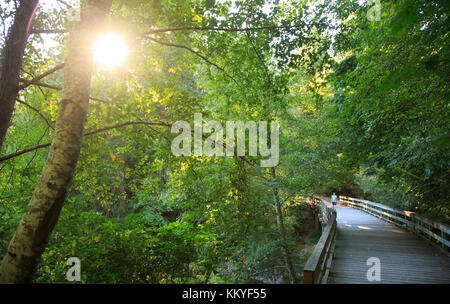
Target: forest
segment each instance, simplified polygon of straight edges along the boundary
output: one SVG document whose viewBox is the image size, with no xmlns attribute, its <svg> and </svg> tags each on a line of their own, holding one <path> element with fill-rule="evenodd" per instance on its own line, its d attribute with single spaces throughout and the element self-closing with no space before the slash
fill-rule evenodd
<svg viewBox="0 0 450 304">
<path fill-rule="evenodd" d="M 303 283 L 302 268 L 321 234 L 307 199 L 313 196 L 330 197 L 333 193 L 366 199 L 414 213 L 450 225 L 449 182 L 449 64 L 449 0 L 319 0 L 0 0 L 0 283 L 68 283 L 68 271 L 74 260 L 81 266 L 81 275 L 71 283 L 151 283 L 156 284 Z"/>
</svg>

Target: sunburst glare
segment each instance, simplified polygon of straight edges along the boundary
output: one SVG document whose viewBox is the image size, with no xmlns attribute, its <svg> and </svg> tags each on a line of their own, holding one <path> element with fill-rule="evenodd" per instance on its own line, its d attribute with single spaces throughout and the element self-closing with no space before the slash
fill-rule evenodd
<svg viewBox="0 0 450 304">
<path fill-rule="evenodd" d="M 94 48 L 94 58 L 95 62 L 104 66 L 108 68 L 113 68 L 118 66 L 122 64 L 128 54 L 128 49 L 126 45 L 125 40 L 120 36 L 116 34 L 112 33 L 108 33 L 99 37 L 95 43 Z"/>
</svg>

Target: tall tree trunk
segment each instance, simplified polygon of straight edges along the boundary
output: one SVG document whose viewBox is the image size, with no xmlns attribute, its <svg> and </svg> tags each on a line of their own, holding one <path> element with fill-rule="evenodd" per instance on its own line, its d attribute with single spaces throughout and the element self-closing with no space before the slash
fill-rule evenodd
<svg viewBox="0 0 450 304">
<path fill-rule="evenodd" d="M 0 267 L 0 283 L 16 283 L 31 282 L 52 231 L 58 219 L 66 194 L 67 189 L 72 179 L 81 148 L 83 131 L 88 108 L 93 60 L 92 46 L 95 34 L 102 27 L 103 21 L 111 5 L 111 0 L 88 0 L 83 7 L 81 14 L 81 22 L 75 24 L 72 29 L 64 75 L 64 85 L 53 138 L 47 160 L 26 211 L 20 222 L 10 243 L 6 254 Z"/>
<path fill-rule="evenodd" d="M 3 144 L 7 130 L 9 126 L 14 108 L 15 100 L 19 90 L 19 77 L 28 36 L 27 29 L 28 22 L 31 22 L 34 10 L 39 2 L 38 0 L 22 0 L 15 14 L 14 22 L 8 34 L 2 54 L 1 60 L 0 91 L 0 150 Z"/>
<path fill-rule="evenodd" d="M 278 228 L 281 240 L 284 257 L 286 266 L 288 271 L 290 283 L 293 284 L 298 283 L 297 277 L 293 265 L 288 248 L 286 234 L 283 219 L 281 204 L 277 187 L 273 187 L 274 199 L 276 213 L 277 223 Z M 276 176 L 274 166 L 271 169 L 271 175 L 274 180 Z"/>
</svg>

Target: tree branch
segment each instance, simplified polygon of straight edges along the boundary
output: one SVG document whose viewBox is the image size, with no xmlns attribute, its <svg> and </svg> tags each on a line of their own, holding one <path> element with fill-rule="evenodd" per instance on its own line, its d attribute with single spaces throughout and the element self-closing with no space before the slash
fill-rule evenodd
<svg viewBox="0 0 450 304">
<path fill-rule="evenodd" d="M 31 80 L 28 85 L 35 85 L 39 87 L 44 87 L 59 91 L 63 90 L 62 89 L 62 88 L 57 86 L 51 85 L 37 81 Z M 111 102 L 106 100 L 98 99 L 100 98 L 89 97 L 90 100 L 101 102 L 103 103 L 110 104 Z M 19 80 L 22 82 L 27 82 L 27 80 L 23 79 Z"/>
<path fill-rule="evenodd" d="M 196 51 L 186 46 L 182 45 L 175 44 L 167 42 L 164 42 L 151 37 L 145 37 L 148 39 L 156 43 L 167 46 L 172 47 L 181 48 L 186 50 L 194 54 L 199 57 L 207 63 L 215 67 L 225 74 L 228 77 L 237 85 L 239 85 L 237 81 L 223 69 L 223 68 L 212 62 L 208 59 Z"/>
<path fill-rule="evenodd" d="M 32 29 L 31 34 L 64 34 L 69 32 L 67 30 L 49 29 Z"/>
<path fill-rule="evenodd" d="M 63 90 L 62 89 L 62 88 L 57 86 L 51 85 L 37 81 L 29 81 L 25 79 L 20 79 L 20 81 L 24 83 L 28 83 L 28 85 L 35 85 L 40 87 L 44 87 L 59 91 Z"/>
<path fill-rule="evenodd" d="M 84 133 L 82 137 L 92 135 L 106 131 L 123 127 L 130 125 L 151 125 L 158 126 L 171 127 L 172 123 L 157 122 L 141 121 L 131 121 L 122 123 L 107 127 L 102 128 Z M 44 143 L 18 151 L 17 152 L 0 157 L 0 162 L 2 162 L 29 152 L 33 151 L 50 146 L 52 143 Z M 251 165 L 256 165 L 245 157 L 238 156 L 246 162 Z M 267 181 L 269 180 L 265 177 L 257 174 L 255 176 L 259 177 Z M 224 142 L 223 147 L 228 150 L 228 148 Z M 201 136 L 205 140 L 208 138 L 204 135 Z M 166 140 L 171 141 L 167 137 L 163 135 Z M 157 132 L 154 128 L 150 128 L 154 131 Z M 191 133 L 194 133 L 194 130 L 191 130 Z"/>
<path fill-rule="evenodd" d="M 85 133 L 83 136 L 87 136 L 106 131 L 113 129 L 120 128 L 129 125 L 154 125 L 158 126 L 171 127 L 172 123 L 155 122 L 141 121 L 130 121 L 124 123 L 118 124 L 111 126 L 99 129 Z"/>
<path fill-rule="evenodd" d="M 131 121 L 123 123 L 122 123 L 107 127 L 87 132 L 82 136 L 89 136 L 95 134 L 113 129 L 120 128 L 129 125 L 152 125 L 170 127 L 172 126 L 172 124 L 160 122 L 137 121 Z M 0 157 L 0 162 L 10 159 L 35 150 L 47 147 L 51 145 L 51 142 L 47 143 L 41 144 L 28 148 L 27 148 L 17 152 Z"/>
<path fill-rule="evenodd" d="M 17 97 L 16 100 L 17 102 L 22 104 L 33 110 L 40 115 L 43 120 L 45 121 L 48 126 L 49 127 L 54 130 L 54 128 L 50 123 L 46 117 L 40 112 L 40 110 L 19 99 Z"/>
<path fill-rule="evenodd" d="M 224 28 L 202 27 L 184 27 L 176 28 L 156 29 L 145 32 L 137 35 L 137 37 L 144 37 L 151 34 L 172 32 L 181 31 L 208 31 L 231 32 L 255 31 L 262 30 L 274 30 L 278 29 L 285 30 L 293 29 L 297 28 L 301 28 L 301 26 L 261 26 L 263 27 L 245 28 Z M 68 30 L 62 29 L 33 29 L 30 34 L 63 34 L 68 33 Z"/>
<path fill-rule="evenodd" d="M 270 89 L 271 85 L 271 80 L 269 76 L 269 72 L 267 67 L 263 59 L 256 48 L 256 47 L 254 44 L 248 31 L 245 31 L 246 35 L 252 47 L 252 48 L 260 62 L 262 66 L 263 66 L 267 81 L 267 93 L 269 94 L 269 98 L 268 102 L 270 102 L 270 97 L 271 93 Z M 265 94 L 263 93 L 263 95 L 267 95 Z"/>
<path fill-rule="evenodd" d="M 137 35 L 138 37 L 142 37 L 146 36 L 150 34 L 170 32 L 179 31 L 212 31 L 235 32 L 252 31 L 259 30 L 266 30 L 283 29 L 287 30 L 297 28 L 301 28 L 301 26 L 261 26 L 263 27 L 245 28 L 225 28 L 203 27 L 183 27 L 177 28 L 157 29 L 151 30 Z"/>
<path fill-rule="evenodd" d="M 65 63 L 61 63 L 63 64 L 58 65 L 51 69 L 38 76 L 37 76 L 30 80 L 25 80 L 24 84 L 22 84 L 19 88 L 19 90 L 21 90 L 29 86 L 30 84 L 38 82 L 42 79 L 51 74 L 61 69 L 65 66 Z"/>
</svg>

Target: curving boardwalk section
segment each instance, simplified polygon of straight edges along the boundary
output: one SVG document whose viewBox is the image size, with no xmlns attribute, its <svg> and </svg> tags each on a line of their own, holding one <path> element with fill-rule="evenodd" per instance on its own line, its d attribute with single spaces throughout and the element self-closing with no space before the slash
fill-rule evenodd
<svg viewBox="0 0 450 304">
<path fill-rule="evenodd" d="M 342 206 L 337 206 L 337 213 L 338 233 L 335 250 L 335 254 L 328 279 L 328 284 L 345 284 L 349 283 L 364 284 L 372 283 L 391 284 L 419 284 L 450 283 L 450 258 L 435 247 L 417 236 L 409 232 L 358 209 Z M 366 264 L 370 256 L 379 258 L 381 266 L 381 281 L 369 282 L 367 278 L 367 272 L 371 266 Z"/>
</svg>

